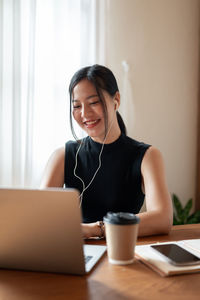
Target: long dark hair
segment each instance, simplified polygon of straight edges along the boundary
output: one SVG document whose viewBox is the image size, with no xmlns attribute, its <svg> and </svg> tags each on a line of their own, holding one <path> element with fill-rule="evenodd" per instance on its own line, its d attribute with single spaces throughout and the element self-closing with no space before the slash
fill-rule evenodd
<svg viewBox="0 0 200 300">
<path fill-rule="evenodd" d="M 119 91 L 118 87 L 117 82 L 114 75 L 111 70 L 104 66 L 103 66 L 96 64 L 94 65 L 85 67 L 79 70 L 74 74 L 72 78 L 69 86 L 70 102 L 70 124 L 72 133 L 75 139 L 77 140 L 77 136 L 76 135 L 73 127 L 72 116 L 72 95 L 74 87 L 82 80 L 85 79 L 89 80 L 94 86 L 96 89 L 98 95 L 103 107 L 104 116 L 105 120 L 105 136 L 108 129 L 108 117 L 107 108 L 104 97 L 102 91 L 103 90 L 104 90 L 112 97 Z M 118 122 L 121 132 L 125 134 L 126 136 L 127 130 L 126 132 L 126 127 L 122 118 L 118 111 L 117 112 L 117 118 Z"/>
</svg>

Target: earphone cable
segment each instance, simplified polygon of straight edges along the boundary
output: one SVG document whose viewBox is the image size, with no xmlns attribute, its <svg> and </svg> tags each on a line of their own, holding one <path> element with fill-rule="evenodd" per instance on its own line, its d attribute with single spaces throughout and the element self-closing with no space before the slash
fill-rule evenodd
<svg viewBox="0 0 200 300">
<path fill-rule="evenodd" d="M 98 172 L 101 167 L 101 157 L 105 143 L 105 141 L 110 131 L 113 124 L 114 118 L 114 114 L 112 120 L 109 130 L 107 132 L 102 144 L 102 146 L 99 155 L 99 160 L 98 158 L 99 164 L 91 180 L 87 186 L 85 188 L 85 184 L 81 177 L 79 177 L 76 173 L 77 166 L 78 162 L 78 154 L 80 151 L 82 144 L 84 144 L 84 140 L 82 141 L 81 142 L 78 149 L 76 153 L 75 159 L 75 163 L 74 172 L 73 172 L 75 177 L 79 179 L 82 183 L 83 189 L 79 197 L 80 198 L 80 202 L 79 207 L 81 207 L 83 198 L 83 194 L 89 187 L 95 178 Z"/>
</svg>

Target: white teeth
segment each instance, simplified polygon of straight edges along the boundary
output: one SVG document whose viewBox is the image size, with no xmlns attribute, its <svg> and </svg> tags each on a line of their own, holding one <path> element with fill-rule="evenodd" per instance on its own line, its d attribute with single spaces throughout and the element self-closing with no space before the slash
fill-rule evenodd
<svg viewBox="0 0 200 300">
<path fill-rule="evenodd" d="M 98 121 L 88 121 L 90 122 L 85 122 L 85 124 L 89 125 L 94 124 Z"/>
</svg>

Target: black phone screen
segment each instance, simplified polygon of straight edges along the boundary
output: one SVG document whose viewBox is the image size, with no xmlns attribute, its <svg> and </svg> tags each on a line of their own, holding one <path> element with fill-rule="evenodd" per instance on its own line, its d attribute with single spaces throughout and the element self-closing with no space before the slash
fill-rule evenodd
<svg viewBox="0 0 200 300">
<path fill-rule="evenodd" d="M 200 258 L 199 258 L 188 251 L 179 246 L 175 244 L 165 244 L 161 245 L 151 245 L 151 247 L 158 251 L 165 256 L 174 263 L 177 264 L 191 264 L 200 263 Z"/>
</svg>

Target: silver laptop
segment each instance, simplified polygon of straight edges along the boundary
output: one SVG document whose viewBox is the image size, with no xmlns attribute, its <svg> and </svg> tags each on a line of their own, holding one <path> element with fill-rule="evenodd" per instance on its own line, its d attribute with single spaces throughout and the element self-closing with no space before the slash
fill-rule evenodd
<svg viewBox="0 0 200 300">
<path fill-rule="evenodd" d="M 35 271 L 65 273 L 82 275 L 90 271 L 106 250 L 106 246 L 92 245 L 84 245 L 83 240 L 80 223 L 81 223 L 81 215 L 79 205 L 78 192 L 73 189 L 51 189 L 42 190 L 22 189 L 0 189 L 0 268 L 17 269 Z"/>
</svg>

